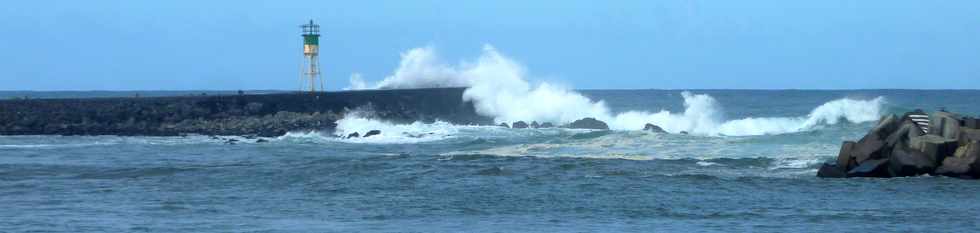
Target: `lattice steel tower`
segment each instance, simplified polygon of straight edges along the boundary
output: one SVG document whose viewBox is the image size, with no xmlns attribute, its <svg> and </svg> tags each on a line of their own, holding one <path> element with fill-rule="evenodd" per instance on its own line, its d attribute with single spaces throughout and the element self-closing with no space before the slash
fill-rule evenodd
<svg viewBox="0 0 980 233">
<path fill-rule="evenodd" d="M 302 67 L 301 78 L 301 83 L 300 90 L 304 91 L 308 81 L 309 92 L 317 92 L 317 84 L 319 84 L 319 91 L 324 91 L 323 82 L 322 78 L 320 77 L 319 62 L 319 42 L 320 32 L 319 25 L 310 20 L 310 22 L 301 26 L 303 34 L 302 35 L 304 43 L 303 49 L 304 59 L 304 63 Z"/>
</svg>

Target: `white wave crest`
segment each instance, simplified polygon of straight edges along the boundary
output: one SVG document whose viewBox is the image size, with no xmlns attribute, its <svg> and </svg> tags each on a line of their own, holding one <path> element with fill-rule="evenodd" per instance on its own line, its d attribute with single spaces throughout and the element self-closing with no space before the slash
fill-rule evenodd
<svg viewBox="0 0 980 233">
<path fill-rule="evenodd" d="M 416 122 L 411 124 L 395 124 L 384 121 L 360 116 L 356 113 L 350 113 L 342 119 L 337 122 L 337 126 L 334 134 L 337 138 L 346 142 L 359 143 L 380 143 L 384 144 L 395 143 L 416 143 L 443 140 L 457 135 L 458 127 L 454 126 L 449 123 L 439 121 L 428 124 L 420 122 Z M 363 137 L 368 132 L 372 130 L 379 130 L 381 134 L 368 137 Z M 356 132 L 362 137 L 351 138 L 344 138 L 347 136 Z"/>
<path fill-rule="evenodd" d="M 854 123 L 859 123 L 877 120 L 882 114 L 882 107 L 885 101 L 882 96 L 871 100 L 839 99 L 825 103 L 812 110 L 808 115 L 797 117 L 753 117 L 724 121 L 720 105 L 710 95 L 683 92 L 685 111 L 681 113 L 674 113 L 664 110 L 656 113 L 638 112 L 628 112 L 617 115 L 609 121 L 611 127 L 621 129 L 638 129 L 637 127 L 646 123 L 652 123 L 662 127 L 667 131 L 675 133 L 683 131 L 700 135 L 716 135 L 739 136 L 764 135 L 783 134 L 811 130 L 820 125 L 831 125 L 836 124 L 843 120 Z"/>
<path fill-rule="evenodd" d="M 606 122 L 613 130 L 638 130 L 648 123 L 655 124 L 672 133 L 686 132 L 699 135 L 715 135 L 742 136 L 792 133 L 811 129 L 822 124 L 836 124 L 842 119 L 856 123 L 877 120 L 881 113 L 884 99 L 880 97 L 870 100 L 840 99 L 825 103 L 804 116 L 794 117 L 756 117 L 728 120 L 724 118 L 722 108 L 714 98 L 708 95 L 683 92 L 685 111 L 678 113 L 662 110 L 658 112 L 632 111 L 615 114 L 610 111 L 603 101 L 594 101 L 571 89 L 543 82 L 533 85 L 527 81 L 526 69 L 514 60 L 503 55 L 492 46 L 485 44 L 482 54 L 473 62 L 462 62 L 455 66 L 442 62 L 431 47 L 416 48 L 402 54 L 402 61 L 393 74 L 376 84 L 375 88 L 386 89 L 440 87 L 468 87 L 463 96 L 464 100 L 473 102 L 477 113 L 494 118 L 495 122 L 535 121 L 562 124 L 587 117 L 593 117 Z M 364 86 L 361 82 L 351 86 Z"/>
</svg>

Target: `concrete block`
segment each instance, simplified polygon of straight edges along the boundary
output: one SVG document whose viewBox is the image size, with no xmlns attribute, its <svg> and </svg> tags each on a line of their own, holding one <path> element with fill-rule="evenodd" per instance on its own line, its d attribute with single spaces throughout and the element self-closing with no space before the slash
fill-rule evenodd
<svg viewBox="0 0 980 233">
<path fill-rule="evenodd" d="M 888 171 L 888 159 L 871 159 L 873 160 L 868 160 L 861 163 L 856 167 L 852 169 L 847 172 L 847 177 L 883 177 L 881 178 L 892 177 Z"/>
<path fill-rule="evenodd" d="M 924 153 L 934 162 L 941 162 L 945 157 L 953 156 L 958 146 L 958 140 L 947 139 L 937 135 L 926 135 L 924 136 L 917 137 L 910 139 L 910 148 L 917 150 Z"/>
<path fill-rule="evenodd" d="M 980 118 L 970 117 L 965 117 L 964 120 L 964 128 L 975 129 L 980 129 Z"/>
<path fill-rule="evenodd" d="M 960 127 L 963 125 L 963 119 L 958 115 L 954 113 L 946 112 L 937 112 L 930 115 L 929 134 L 941 136 L 948 139 L 957 139 Z"/>
<path fill-rule="evenodd" d="M 958 141 L 960 145 L 966 145 L 971 142 L 976 141 L 980 141 L 980 129 L 962 128 L 960 131 L 959 135 L 959 139 Z"/>
<path fill-rule="evenodd" d="M 855 148 L 856 142 L 850 141 L 846 141 L 842 144 L 837 160 L 837 167 L 838 167 L 846 171 L 854 167 L 855 166 L 851 151 Z"/>
</svg>

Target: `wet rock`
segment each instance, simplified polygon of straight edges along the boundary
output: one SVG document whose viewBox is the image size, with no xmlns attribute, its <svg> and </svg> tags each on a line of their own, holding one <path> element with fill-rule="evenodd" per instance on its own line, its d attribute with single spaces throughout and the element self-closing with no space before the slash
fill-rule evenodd
<svg viewBox="0 0 980 233">
<path fill-rule="evenodd" d="M 363 135 L 363 138 L 365 138 L 373 136 L 380 135 L 381 133 L 381 131 L 379 130 L 371 130 L 369 131 Z"/>
<path fill-rule="evenodd" d="M 976 141 L 980 141 L 980 129 L 965 128 L 961 128 L 960 130 L 958 142 L 961 145 L 966 145 L 972 142 Z"/>
<path fill-rule="evenodd" d="M 540 124 L 536 121 L 532 121 L 532 123 L 530 125 L 531 128 L 540 128 Z"/>
<path fill-rule="evenodd" d="M 360 134 L 357 132 L 353 132 L 355 133 L 352 133 L 346 136 L 348 137 L 345 138 L 356 138 L 360 137 Z"/>
<path fill-rule="evenodd" d="M 256 143 L 265 143 L 269 141 L 265 139 L 260 139 L 262 138 L 258 139 L 257 138 Z"/>
<path fill-rule="evenodd" d="M 656 133 L 665 133 L 667 132 L 660 127 L 659 126 L 648 123 L 646 124 L 645 124 L 643 129 L 644 131 L 648 131 Z"/>
<path fill-rule="evenodd" d="M 876 126 L 876 127 L 872 129 L 869 133 L 877 134 L 879 138 L 886 138 L 898 129 L 899 125 L 899 120 L 897 116 L 893 114 L 883 117 Z"/>
<path fill-rule="evenodd" d="M 818 171 L 817 176 L 823 178 L 845 178 L 847 177 L 847 173 L 840 167 L 835 164 L 825 163 L 820 167 Z"/>
<path fill-rule="evenodd" d="M 889 135 L 885 140 L 886 146 L 890 147 L 894 147 L 899 143 L 903 143 L 907 144 L 911 137 L 921 136 L 921 133 L 913 132 L 915 131 L 922 132 L 911 120 L 905 120 L 897 130 Z"/>
<path fill-rule="evenodd" d="M 963 128 L 972 129 L 980 129 L 980 118 L 970 117 L 964 117 L 964 124 Z"/>
<path fill-rule="evenodd" d="M 849 170 L 856 167 L 857 163 L 852 155 L 852 151 L 856 144 L 856 142 L 850 141 L 845 141 L 842 145 L 838 155 L 836 165 L 841 169 L 845 171 Z"/>
<path fill-rule="evenodd" d="M 522 121 L 517 121 L 512 124 L 512 128 L 518 129 L 522 129 L 529 128 L 529 126 L 526 122 Z"/>
<path fill-rule="evenodd" d="M 608 130 L 609 128 L 607 124 L 594 118 L 582 118 L 584 119 L 577 120 L 564 126 L 566 128 L 577 129 L 589 129 L 604 130 Z"/>
<path fill-rule="evenodd" d="M 511 128 L 510 127 L 507 123 L 502 123 L 498 125 L 501 127 L 507 128 Z"/>
<path fill-rule="evenodd" d="M 957 149 L 954 156 L 946 157 L 940 166 L 936 169 L 935 173 L 940 175 L 965 178 L 980 178 L 980 164 L 978 160 L 980 157 L 980 142 L 971 142 L 970 144 L 964 145 Z"/>
<path fill-rule="evenodd" d="M 852 155 L 857 163 L 862 163 L 865 161 L 872 159 L 878 159 L 883 158 L 886 150 L 885 145 L 885 141 L 882 140 L 879 133 L 875 132 L 871 132 L 863 138 L 856 143 L 852 151 Z"/>
<path fill-rule="evenodd" d="M 893 176 L 914 176 L 933 172 L 937 166 L 937 162 L 928 157 L 927 155 L 919 151 L 913 150 L 903 144 L 895 147 L 890 154 L 889 163 L 889 167 L 890 171 Z"/>
<path fill-rule="evenodd" d="M 953 155 L 959 145 L 956 139 L 947 139 L 938 135 L 930 134 L 910 139 L 910 147 L 922 152 L 928 156 L 930 160 L 939 162 L 944 160 L 945 157 Z"/>
<path fill-rule="evenodd" d="M 334 92 L 315 95 L 293 93 L 162 97 L 20 100 L 0 100 L 0 135 L 50 134 L 71 135 L 124 135 L 177 136 L 183 134 L 222 135 L 256 135 L 264 137 L 276 137 L 291 131 L 307 131 L 311 130 L 330 131 L 336 128 L 336 122 L 352 109 L 372 105 L 377 118 L 395 122 L 427 122 L 437 119 L 456 124 L 492 124 L 492 119 L 477 114 L 471 103 L 465 102 L 461 97 L 465 88 L 442 88 L 421 90 L 395 90 L 352 92 Z"/>
<path fill-rule="evenodd" d="M 856 167 L 848 171 L 847 174 L 848 177 L 879 177 L 881 178 L 890 177 L 888 170 L 888 159 L 870 159 L 872 160 L 867 160 L 861 163 Z"/>
<path fill-rule="evenodd" d="M 539 128 L 553 128 L 554 126 L 553 124 L 549 122 L 544 122 L 546 123 L 542 123 Z"/>
</svg>

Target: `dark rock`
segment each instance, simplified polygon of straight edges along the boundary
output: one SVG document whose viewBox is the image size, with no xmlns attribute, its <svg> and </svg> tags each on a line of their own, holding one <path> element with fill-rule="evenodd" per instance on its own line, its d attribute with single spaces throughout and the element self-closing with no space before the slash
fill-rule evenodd
<svg viewBox="0 0 980 233">
<path fill-rule="evenodd" d="M 951 156 L 944 159 L 941 165 L 936 169 L 935 173 L 941 175 L 954 177 L 971 178 L 980 178 L 980 161 L 977 160 L 980 158 L 980 142 L 973 142 L 960 147 L 955 154 L 955 156 Z"/>
<path fill-rule="evenodd" d="M 379 130 L 371 130 L 369 131 L 363 135 L 363 138 L 372 137 L 370 136 L 380 135 L 381 133 L 381 131 Z"/>
<path fill-rule="evenodd" d="M 880 178 L 890 177 L 888 170 L 888 159 L 871 159 L 860 163 L 858 166 L 848 171 L 847 174 L 848 177 L 882 177 Z"/>
<path fill-rule="evenodd" d="M 920 131 L 916 125 L 910 120 L 903 122 L 899 128 L 894 132 L 889 135 L 885 140 L 886 146 L 890 147 L 894 147 L 899 143 L 906 143 L 907 145 L 909 138 L 910 140 L 910 135 L 915 135 L 916 133 L 910 131 Z"/>
<path fill-rule="evenodd" d="M 584 119 L 577 120 L 564 126 L 566 128 L 577 129 L 589 129 L 604 130 L 608 130 L 609 128 L 607 124 L 594 118 L 582 118 Z"/>
<path fill-rule="evenodd" d="M 644 131 L 650 131 L 656 133 L 665 133 L 667 132 L 660 127 L 659 126 L 648 123 L 644 125 Z"/>
<path fill-rule="evenodd" d="M 549 122 L 544 122 L 546 123 L 542 123 L 539 128 L 553 128 L 554 126 L 553 124 Z"/>
<path fill-rule="evenodd" d="M 964 127 L 962 128 L 975 129 L 980 129 L 980 118 L 970 117 L 966 117 L 962 120 L 964 120 Z"/>
<path fill-rule="evenodd" d="M 890 155 L 889 162 L 889 168 L 893 176 L 914 176 L 933 172 L 937 166 L 937 162 L 933 160 L 923 153 L 906 147 L 904 144 L 895 146 Z"/>
<path fill-rule="evenodd" d="M 857 163 L 852 155 L 852 151 L 856 144 L 856 142 L 850 141 L 845 141 L 842 145 L 837 158 L 837 164 L 836 162 L 837 167 L 846 171 L 856 167 Z"/>
<path fill-rule="evenodd" d="M 818 171 L 817 176 L 823 178 L 845 178 L 847 177 L 847 173 L 840 167 L 835 164 L 825 163 L 820 167 Z"/>
<path fill-rule="evenodd" d="M 959 137 L 958 142 L 961 145 L 966 145 L 972 142 L 976 141 L 980 141 L 980 129 L 965 128 L 961 128 L 959 133 Z"/>
<path fill-rule="evenodd" d="M 0 135 L 25 135 L 48 134 L 73 135 L 126 135 L 175 136 L 183 134 L 222 135 L 256 135 L 266 137 L 280 136 L 290 131 L 333 130 L 336 126 L 335 122 L 353 109 L 371 105 L 378 118 L 395 123 L 427 122 L 437 119 L 455 124 L 492 124 L 492 118 L 478 115 L 473 105 L 462 98 L 465 88 L 440 88 L 436 89 L 361 91 L 355 92 L 328 92 L 311 95 L 307 93 L 289 93 L 226 95 L 151 97 L 44 99 L 18 100 L 0 100 Z"/>
<path fill-rule="evenodd" d="M 890 135 L 896 130 L 898 129 L 899 125 L 899 120 L 897 116 L 893 114 L 883 117 L 876 126 L 876 127 L 872 129 L 870 133 L 878 134 L 878 138 L 886 138 Z"/>
<path fill-rule="evenodd" d="M 257 138 L 256 143 L 265 143 L 269 141 L 265 139 L 260 139 L 262 138 L 258 139 Z"/>
<path fill-rule="evenodd" d="M 540 128 L 540 124 L 536 121 L 532 121 L 532 123 L 530 125 L 531 128 Z"/>
<path fill-rule="evenodd" d="M 852 151 L 852 155 L 857 163 L 862 163 L 867 160 L 872 159 L 877 159 L 884 158 L 886 149 L 885 146 L 885 142 L 880 138 L 879 133 L 871 132 L 859 141 L 856 144 Z"/>
<path fill-rule="evenodd" d="M 938 162 L 943 161 L 946 157 L 954 154 L 958 146 L 957 140 L 953 139 L 947 139 L 937 135 L 930 134 L 910 139 L 910 147 L 926 154 L 930 160 Z"/>
<path fill-rule="evenodd" d="M 353 132 L 355 133 L 352 133 L 346 136 L 348 137 L 345 138 L 356 138 L 360 137 L 360 134 L 357 132 Z"/>
<path fill-rule="evenodd" d="M 679 134 L 686 135 L 690 134 L 686 131 L 680 131 Z"/>
<path fill-rule="evenodd" d="M 512 124 L 512 128 L 519 129 L 529 128 L 529 125 L 523 121 L 517 121 Z"/>
<path fill-rule="evenodd" d="M 510 126 L 506 123 L 500 123 L 499 126 L 502 127 L 506 128 L 510 128 Z"/>
</svg>

